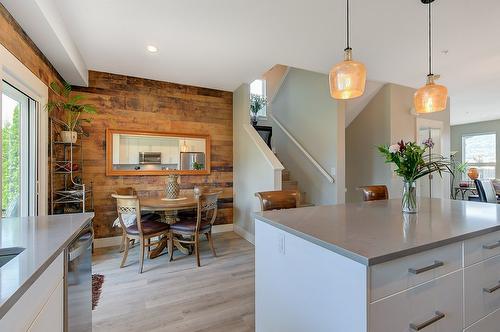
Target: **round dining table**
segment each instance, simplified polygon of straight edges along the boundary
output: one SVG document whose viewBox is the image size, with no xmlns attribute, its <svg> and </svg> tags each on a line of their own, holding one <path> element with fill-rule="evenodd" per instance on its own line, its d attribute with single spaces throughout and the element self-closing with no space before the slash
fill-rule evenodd
<svg viewBox="0 0 500 332">
<path fill-rule="evenodd" d="M 182 210 L 189 210 L 197 208 L 197 199 L 193 196 L 187 196 L 185 197 L 181 197 L 177 199 L 153 198 L 142 198 L 140 201 L 141 210 L 145 211 L 164 212 L 165 217 L 164 221 L 170 224 L 175 223 L 177 219 L 176 216 L 176 212 Z M 167 246 L 167 238 L 165 237 L 159 240 L 159 244 L 150 252 L 149 258 L 157 258 Z M 187 255 L 191 252 L 174 238 L 174 246 L 182 253 Z"/>
<path fill-rule="evenodd" d="M 185 197 L 181 197 L 177 199 L 173 199 L 157 198 L 143 198 L 140 200 L 141 210 L 148 211 L 159 211 L 168 212 L 193 209 L 197 207 L 197 199 L 192 196 L 187 196 Z"/>
</svg>

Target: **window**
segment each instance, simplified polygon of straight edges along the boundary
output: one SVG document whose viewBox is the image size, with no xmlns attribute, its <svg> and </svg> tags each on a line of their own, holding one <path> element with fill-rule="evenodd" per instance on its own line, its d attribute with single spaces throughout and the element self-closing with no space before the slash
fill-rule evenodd
<svg viewBox="0 0 500 332">
<path fill-rule="evenodd" d="M 259 96 L 266 97 L 266 81 L 261 79 L 258 79 L 253 81 L 250 85 L 250 94 Z M 263 117 L 264 119 L 267 115 L 267 107 L 265 106 L 257 113 L 258 117 Z"/>
<path fill-rule="evenodd" d="M 483 179 L 494 179 L 496 172 L 496 134 L 492 133 L 487 133 L 483 134 L 462 136 L 462 157 L 464 162 L 467 162 L 469 167 L 476 167 L 479 171 L 479 177 Z"/>
<path fill-rule="evenodd" d="M 0 163 L 2 168 L 1 189 L 1 197 L 2 217 L 14 217 L 34 215 L 36 202 L 36 152 L 37 148 L 36 141 L 36 102 L 9 84 L 4 81 L 2 85 L 1 134 L 1 144 L 2 158 Z"/>
</svg>

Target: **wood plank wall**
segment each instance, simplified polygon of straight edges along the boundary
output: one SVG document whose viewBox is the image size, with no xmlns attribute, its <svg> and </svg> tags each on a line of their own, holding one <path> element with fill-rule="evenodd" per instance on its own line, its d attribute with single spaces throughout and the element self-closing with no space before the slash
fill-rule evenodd
<svg viewBox="0 0 500 332">
<path fill-rule="evenodd" d="M 105 129 L 109 128 L 168 132 L 208 134 L 211 138 L 212 173 L 207 176 L 181 176 L 180 181 L 182 190 L 189 191 L 196 185 L 206 185 L 223 190 L 216 224 L 231 224 L 233 219 L 232 196 L 232 92 L 222 91 L 100 72 L 89 71 L 89 87 L 74 87 L 74 93 L 86 95 L 88 102 L 94 104 L 100 114 L 94 116 L 93 123 L 84 127 L 90 136 L 84 139 L 84 183 L 92 182 L 94 195 L 95 213 L 94 226 L 97 237 L 107 237 L 119 235 L 118 230 L 112 228 L 112 223 L 116 217 L 115 202 L 109 195 L 117 188 L 133 186 L 138 192 L 139 196 L 162 195 L 165 187 L 166 176 L 105 176 Z"/>
<path fill-rule="evenodd" d="M 60 84 L 65 81 L 41 51 L 30 38 L 3 5 L 0 3 L 0 43 L 37 77 L 47 86 L 52 82 L 57 82 Z M 56 100 L 60 98 L 50 89 L 48 89 L 49 95 L 49 100 Z M 61 114 L 54 113 L 50 115 L 60 119 Z M 61 179 L 56 187 L 63 184 Z M 50 198 L 50 183 L 48 196 Z M 48 210 L 50 212 L 50 205 Z"/>
</svg>

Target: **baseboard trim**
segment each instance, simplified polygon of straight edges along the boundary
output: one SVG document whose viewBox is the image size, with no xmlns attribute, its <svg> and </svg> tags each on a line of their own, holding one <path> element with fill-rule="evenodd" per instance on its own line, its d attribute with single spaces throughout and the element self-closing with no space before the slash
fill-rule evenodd
<svg viewBox="0 0 500 332">
<path fill-rule="evenodd" d="M 109 247 L 120 246 L 121 242 L 121 236 L 113 236 L 115 237 L 98 238 L 94 239 L 94 248 L 100 248 Z"/>
<path fill-rule="evenodd" d="M 232 224 L 223 224 L 221 225 L 214 225 L 212 228 L 212 233 L 216 233 L 233 232 L 234 230 L 234 225 Z"/>
<path fill-rule="evenodd" d="M 242 237 L 253 245 L 255 245 L 255 238 L 254 234 L 252 234 L 244 229 L 240 226 L 235 224 L 234 227 L 234 232 Z"/>
<path fill-rule="evenodd" d="M 102 248 L 109 247 L 120 246 L 121 242 L 121 236 L 113 236 L 115 237 L 98 238 L 94 239 L 94 248 Z M 233 232 L 234 229 L 233 224 L 224 224 L 222 225 L 214 225 L 211 231 L 215 234 L 216 233 Z"/>
</svg>

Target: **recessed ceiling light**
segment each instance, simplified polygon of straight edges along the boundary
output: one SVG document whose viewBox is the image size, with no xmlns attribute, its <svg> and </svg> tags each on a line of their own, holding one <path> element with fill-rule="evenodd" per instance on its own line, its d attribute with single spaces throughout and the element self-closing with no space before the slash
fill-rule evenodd
<svg viewBox="0 0 500 332">
<path fill-rule="evenodd" d="M 158 48 L 152 45 L 148 45 L 147 48 L 148 51 L 152 53 L 154 53 L 158 52 Z"/>
</svg>

